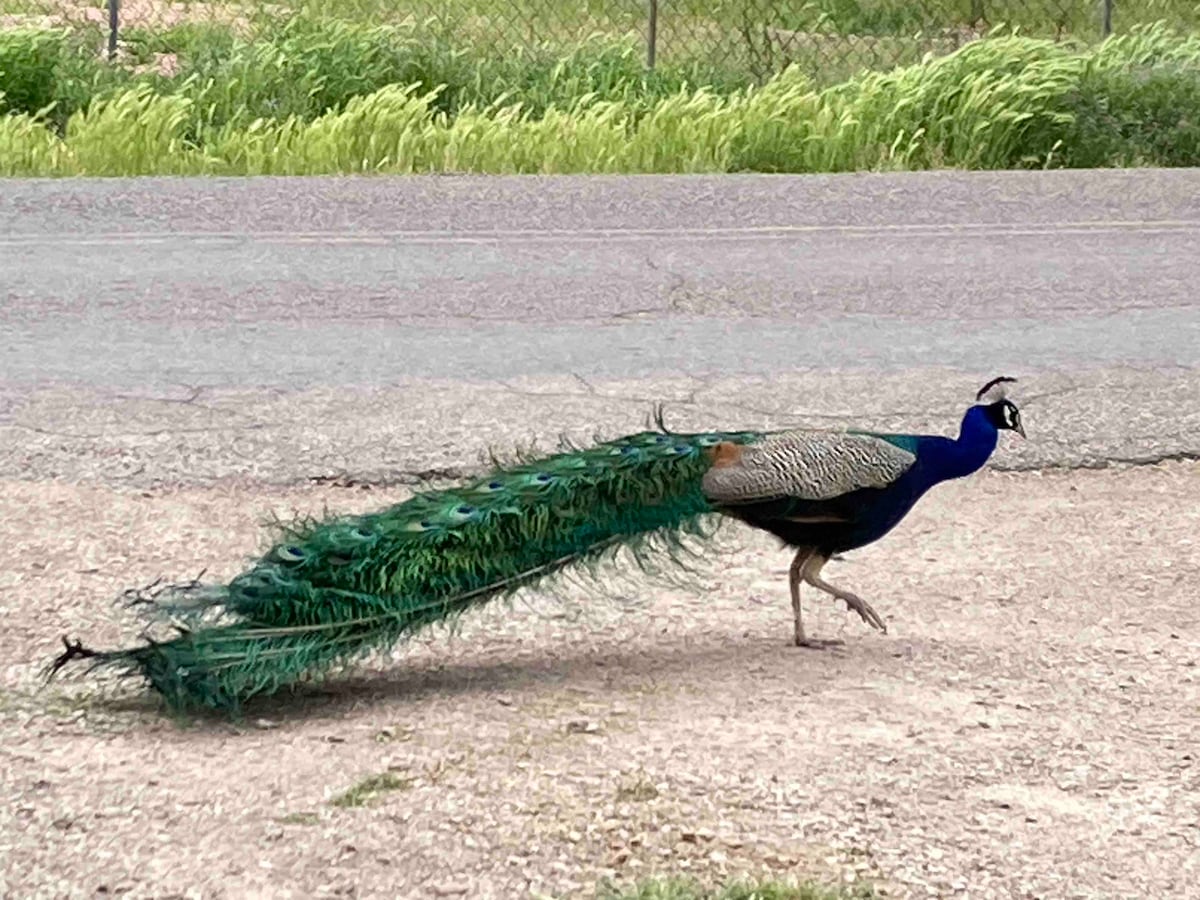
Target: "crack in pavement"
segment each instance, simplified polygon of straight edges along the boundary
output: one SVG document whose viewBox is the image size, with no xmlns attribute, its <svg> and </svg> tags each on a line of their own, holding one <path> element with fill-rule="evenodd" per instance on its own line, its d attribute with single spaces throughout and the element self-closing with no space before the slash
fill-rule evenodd
<svg viewBox="0 0 1200 900">
<path fill-rule="evenodd" d="M 997 470 L 1019 472 L 1064 471 L 1079 471 L 1103 469 L 1116 467 L 1141 468 L 1173 462 L 1200 462 L 1200 451 L 1189 451 L 1185 450 L 1149 454 L 1137 456 L 1107 456 L 1093 457 L 1076 462 L 1064 463 L 1050 463 L 1034 465 L 1024 465 L 994 466 Z"/>
</svg>

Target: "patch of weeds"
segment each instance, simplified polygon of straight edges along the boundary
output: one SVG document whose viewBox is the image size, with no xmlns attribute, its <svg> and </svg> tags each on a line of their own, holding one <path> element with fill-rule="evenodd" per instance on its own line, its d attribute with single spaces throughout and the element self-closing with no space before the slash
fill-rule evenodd
<svg viewBox="0 0 1200 900">
<path fill-rule="evenodd" d="M 383 794 L 387 792 L 407 789 L 412 785 L 413 779 L 404 777 L 391 772 L 386 772 L 369 776 L 365 778 L 343 793 L 330 800 L 330 805 L 340 808 L 361 808 L 374 802 Z"/>
<path fill-rule="evenodd" d="M 936 14 L 932 14 L 925 4 L 912 3 L 907 0 L 883 0 L 879 2 L 862 2 L 858 0 L 816 0 L 816 2 L 806 3 L 785 20 L 789 26 L 803 30 L 817 30 L 846 35 L 908 35 L 936 29 L 939 25 L 949 24 L 943 11 L 939 9 Z"/>
<path fill-rule="evenodd" d="M 643 773 L 624 780 L 617 786 L 616 797 L 617 801 L 644 802 L 655 799 L 660 795 L 659 789 Z"/>
<path fill-rule="evenodd" d="M 409 728 L 398 728 L 391 726 L 384 726 L 373 736 L 376 743 L 404 742 L 411 740 L 415 733 L 415 729 Z"/>
<path fill-rule="evenodd" d="M 294 812 L 278 818 L 276 820 L 279 824 L 288 825 L 296 825 L 313 826 L 319 824 L 320 820 L 318 814 L 311 812 Z"/>
<path fill-rule="evenodd" d="M 79 718 L 92 711 L 96 703 L 96 697 L 89 693 L 76 694 L 54 691 L 48 693 L 42 698 L 41 709 L 47 716 L 57 719 L 72 719 Z"/>
<path fill-rule="evenodd" d="M 755 881 L 747 880 L 733 882 L 719 888 L 709 889 L 690 879 L 678 878 L 656 878 L 644 881 L 629 889 L 620 889 L 608 884 L 601 884 L 598 895 L 603 900 L 873 900 L 879 896 L 871 886 L 862 884 L 847 886 L 826 885 L 815 882 L 790 883 L 772 880 Z"/>
<path fill-rule="evenodd" d="M 7 705 L 14 709 L 41 714 L 49 718 L 60 721 L 82 719 L 94 713 L 102 713 L 106 711 L 105 698 L 97 692 L 89 690 L 74 690 L 51 686 L 28 692 L 14 692 L 9 695 Z"/>
</svg>

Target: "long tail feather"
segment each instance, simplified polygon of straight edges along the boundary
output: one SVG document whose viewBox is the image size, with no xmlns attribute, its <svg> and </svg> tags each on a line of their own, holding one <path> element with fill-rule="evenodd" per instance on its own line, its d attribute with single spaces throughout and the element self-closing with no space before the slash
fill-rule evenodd
<svg viewBox="0 0 1200 900">
<path fill-rule="evenodd" d="M 706 450 L 723 441 L 748 444 L 762 436 L 754 432 L 674 434 L 659 429 L 499 469 L 463 486 L 421 494 L 375 514 L 292 523 L 276 545 L 248 570 L 223 585 L 193 581 L 130 594 L 129 600 L 148 609 L 152 623 L 169 624 L 177 634 L 121 650 L 97 651 L 70 642 L 49 673 L 76 659 L 143 679 L 175 708 L 206 707 L 234 711 L 250 696 L 267 693 L 349 661 L 372 649 L 383 649 L 429 625 L 451 619 L 472 607 L 514 592 L 560 572 L 628 548 L 638 565 L 648 566 L 650 549 L 678 555 L 688 534 L 702 532 L 703 518 L 711 511 L 700 482 L 711 461 Z"/>
</svg>

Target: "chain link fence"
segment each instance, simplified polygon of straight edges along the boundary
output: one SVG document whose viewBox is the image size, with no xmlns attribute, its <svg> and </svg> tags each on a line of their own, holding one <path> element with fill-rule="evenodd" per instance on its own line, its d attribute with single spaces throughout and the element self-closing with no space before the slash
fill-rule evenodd
<svg viewBox="0 0 1200 900">
<path fill-rule="evenodd" d="M 449 39 L 487 45 L 496 51 L 572 45 L 596 36 L 635 43 L 650 68 L 703 60 L 709 66 L 750 73 L 759 80 L 795 63 L 828 81 L 864 68 L 887 68 L 920 60 L 927 53 L 946 54 L 1000 26 L 1029 35 L 1097 39 L 1111 31 L 1111 0 L 839 0 L 505 0 L 454 0 L 411 4 L 410 9 Z"/>
<path fill-rule="evenodd" d="M 709 70 L 718 68 L 760 80 L 794 63 L 823 82 L 837 80 L 864 69 L 888 68 L 918 61 L 927 54 L 946 54 L 997 29 L 1059 40 L 1095 41 L 1110 33 L 1157 20 L 1192 31 L 1200 18 L 1200 5 L 1193 0 L 1147 0 L 1114 5 L 1115 0 L 779 0 L 282 0 L 272 3 L 251 3 L 246 0 L 0 0 L 0 27 L 70 28 L 89 31 L 99 50 L 117 62 L 131 43 L 158 48 L 152 55 L 161 74 L 171 75 L 172 40 L 200 28 L 226 29 L 243 37 L 302 15 L 369 24 L 406 24 L 446 46 L 490 54 L 563 53 L 588 42 L 600 41 L 632 48 L 650 68 L 702 63 Z"/>
</svg>

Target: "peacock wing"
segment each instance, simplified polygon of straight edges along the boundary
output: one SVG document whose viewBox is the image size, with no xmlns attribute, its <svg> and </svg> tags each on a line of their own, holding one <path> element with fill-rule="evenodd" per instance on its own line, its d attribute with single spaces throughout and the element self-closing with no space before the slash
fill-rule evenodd
<svg viewBox="0 0 1200 900">
<path fill-rule="evenodd" d="M 796 501 L 828 501 L 861 489 L 887 487 L 912 467 L 916 460 L 915 447 L 908 447 L 903 439 L 851 432 L 789 431 L 772 435 L 759 442 L 743 446 L 722 444 L 713 453 L 714 463 L 703 476 L 702 488 L 707 498 L 714 504 L 732 506 L 786 498 Z"/>
</svg>

